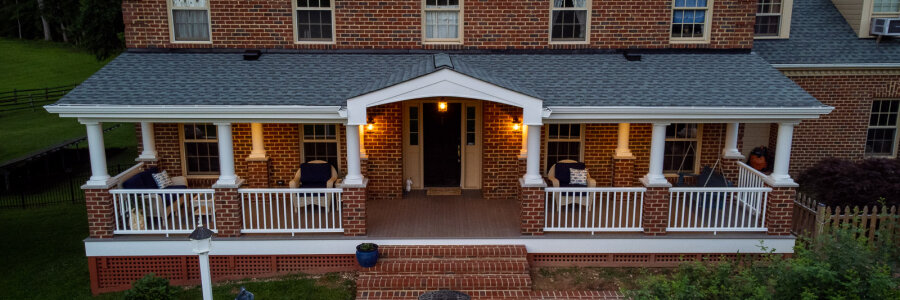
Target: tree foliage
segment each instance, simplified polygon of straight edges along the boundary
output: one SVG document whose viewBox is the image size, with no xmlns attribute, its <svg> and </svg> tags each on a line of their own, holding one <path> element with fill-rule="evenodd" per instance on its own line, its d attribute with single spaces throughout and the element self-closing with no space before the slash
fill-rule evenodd
<svg viewBox="0 0 900 300">
<path fill-rule="evenodd" d="M 830 158 L 821 161 L 798 176 L 798 182 L 802 191 L 817 200 L 831 206 L 891 205 L 900 204 L 900 160 L 890 159 L 869 159 L 856 162 L 845 160 Z"/>
<path fill-rule="evenodd" d="M 65 42 L 85 48 L 96 56 L 100 60 L 113 56 L 124 49 L 124 41 L 122 33 L 124 29 L 121 12 L 122 0 L 43 0 L 44 10 L 39 9 L 38 0 L 0 0 L 0 36 L 8 38 L 18 38 L 30 40 L 44 38 L 44 30 L 41 20 L 42 14 L 49 23 L 50 34 L 54 41 Z"/>
</svg>

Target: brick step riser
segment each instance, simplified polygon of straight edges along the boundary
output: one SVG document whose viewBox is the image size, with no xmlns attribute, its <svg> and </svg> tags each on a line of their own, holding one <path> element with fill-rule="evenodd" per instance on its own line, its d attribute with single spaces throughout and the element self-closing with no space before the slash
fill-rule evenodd
<svg viewBox="0 0 900 300">
<path fill-rule="evenodd" d="M 466 276 L 444 277 L 437 278 L 433 277 L 411 276 L 382 276 L 367 278 L 359 278 L 357 282 L 358 291 L 386 290 L 438 290 L 442 289 L 463 290 L 521 290 L 526 291 L 531 289 L 531 279 L 526 276 L 512 275 L 510 276 L 495 277 L 481 276 Z"/>
<path fill-rule="evenodd" d="M 383 258 L 482 258 L 520 257 L 524 258 L 528 255 L 524 246 L 468 246 L 426 247 L 404 246 L 381 246 L 379 249 L 379 256 Z"/>
<path fill-rule="evenodd" d="M 441 262 L 425 262 L 410 260 L 399 260 L 401 261 L 384 262 L 380 262 L 375 267 L 364 269 L 360 275 L 371 274 L 400 274 L 407 273 L 430 274 L 528 274 L 528 265 L 527 261 L 508 261 L 504 262 L 490 261 L 489 262 L 477 261 Z"/>
<path fill-rule="evenodd" d="M 462 290 L 460 291 L 472 297 L 472 299 L 533 299 L 537 300 L 548 299 L 588 299 L 599 300 L 603 299 L 610 300 L 621 300 L 625 298 L 622 295 L 614 291 L 531 291 L 509 290 L 502 291 L 468 290 Z M 427 290 L 399 290 L 395 291 L 378 291 L 358 292 L 356 299 L 361 300 L 390 299 L 418 299 L 418 296 L 424 294 Z"/>
</svg>

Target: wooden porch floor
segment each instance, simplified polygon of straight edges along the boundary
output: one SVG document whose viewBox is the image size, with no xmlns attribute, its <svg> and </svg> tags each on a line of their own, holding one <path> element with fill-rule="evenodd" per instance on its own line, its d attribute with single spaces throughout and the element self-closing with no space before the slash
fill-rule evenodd
<svg viewBox="0 0 900 300">
<path fill-rule="evenodd" d="M 367 229 L 369 237 L 405 237 L 438 238 L 456 237 L 475 238 L 513 237 L 520 236 L 519 211 L 517 202 L 512 200 L 487 200 L 482 197 L 480 191 L 464 191 L 458 196 L 426 196 L 424 191 L 413 191 L 401 199 L 371 201 L 367 203 Z"/>
</svg>

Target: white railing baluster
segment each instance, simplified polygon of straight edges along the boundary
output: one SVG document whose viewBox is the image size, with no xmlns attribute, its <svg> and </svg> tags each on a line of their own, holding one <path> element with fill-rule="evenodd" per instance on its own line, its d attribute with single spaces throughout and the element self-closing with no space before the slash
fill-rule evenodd
<svg viewBox="0 0 900 300">
<path fill-rule="evenodd" d="M 759 204 L 765 205 L 765 198 L 772 188 L 764 187 L 736 187 L 714 188 L 674 187 L 670 190 L 670 221 L 667 231 L 680 232 L 705 232 L 754 231 L 765 231 L 763 214 L 758 213 L 763 208 L 758 208 Z"/>
<path fill-rule="evenodd" d="M 341 189 L 337 188 L 313 189 L 281 189 L 256 188 L 252 189 L 238 189 L 242 202 L 242 213 L 247 221 L 241 231 L 243 233 L 288 233 L 292 234 L 301 233 L 343 232 L 342 215 Z"/>
<path fill-rule="evenodd" d="M 646 188 L 581 188 L 565 187 L 567 188 L 545 188 L 545 231 L 588 232 L 638 232 L 643 230 L 641 224 L 643 195 L 646 191 Z"/>
<path fill-rule="evenodd" d="M 116 225 L 113 234 L 188 234 L 196 228 L 196 221 L 200 221 L 215 231 L 214 216 L 215 210 L 210 200 L 214 198 L 214 189 L 179 189 L 167 190 L 145 189 L 114 189 L 109 191 L 112 196 Z M 205 203 L 204 207 L 198 207 L 201 203 Z M 200 213 L 205 214 L 205 223 L 204 218 Z"/>
</svg>

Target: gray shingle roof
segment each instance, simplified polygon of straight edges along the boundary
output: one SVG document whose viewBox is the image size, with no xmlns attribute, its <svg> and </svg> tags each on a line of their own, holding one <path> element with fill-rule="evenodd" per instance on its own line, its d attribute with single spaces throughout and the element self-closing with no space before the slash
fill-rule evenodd
<svg viewBox="0 0 900 300">
<path fill-rule="evenodd" d="M 243 61 L 241 54 L 207 53 L 124 53 L 64 97 L 58 104 L 161 105 L 288 105 L 343 106 L 346 99 L 393 85 L 446 68 L 503 87 L 544 100 L 544 106 L 662 106 L 817 107 L 821 104 L 755 54 L 645 54 L 642 61 L 629 62 L 617 54 L 286 54 L 265 54 L 257 61 Z"/>
<path fill-rule="evenodd" d="M 838 64 L 861 63 L 900 63 L 900 39 L 885 38 L 877 45 L 875 39 L 860 39 L 830 0 L 794 0 L 790 38 L 785 40 L 755 40 L 754 45 L 754 50 L 772 64 Z"/>
</svg>

